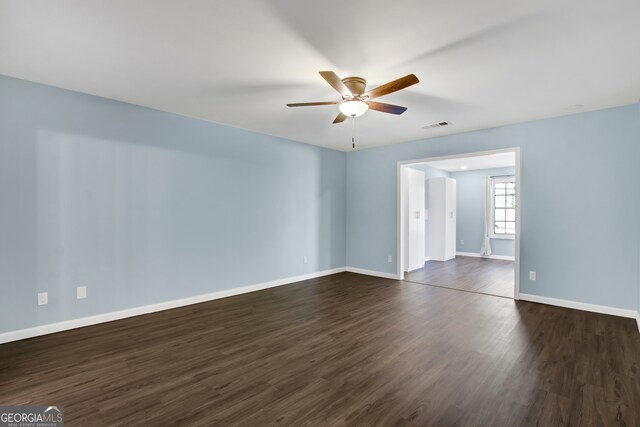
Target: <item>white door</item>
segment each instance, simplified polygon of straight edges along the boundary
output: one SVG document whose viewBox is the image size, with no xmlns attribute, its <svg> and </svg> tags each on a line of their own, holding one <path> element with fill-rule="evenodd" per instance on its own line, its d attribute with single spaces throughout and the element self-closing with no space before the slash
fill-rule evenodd
<svg viewBox="0 0 640 427">
<path fill-rule="evenodd" d="M 410 271 L 424 267 L 425 253 L 425 221 L 424 217 L 425 203 L 425 176 L 424 172 L 408 168 L 405 168 L 405 225 L 405 270 Z"/>
<path fill-rule="evenodd" d="M 456 257 L 456 180 L 445 177 L 429 178 L 429 259 L 436 261 L 446 261 Z"/>
</svg>

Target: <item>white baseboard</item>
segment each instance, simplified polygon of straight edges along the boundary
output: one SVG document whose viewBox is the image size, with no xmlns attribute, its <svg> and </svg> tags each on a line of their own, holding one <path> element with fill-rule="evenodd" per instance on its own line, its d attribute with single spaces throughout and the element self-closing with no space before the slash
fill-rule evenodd
<svg viewBox="0 0 640 427">
<path fill-rule="evenodd" d="M 486 256 L 480 255 L 479 253 L 461 252 L 456 252 L 456 255 L 461 256 L 475 257 L 491 259 L 504 260 L 515 261 L 515 257 L 513 256 L 492 255 Z"/>
<path fill-rule="evenodd" d="M 636 320 L 639 332 L 640 332 L 640 313 L 639 311 L 636 317 Z"/>
<path fill-rule="evenodd" d="M 355 273 L 372 276 L 390 279 L 394 279 L 397 280 L 398 278 L 397 274 L 382 272 L 352 267 L 346 267 L 346 271 L 349 272 Z"/>
<path fill-rule="evenodd" d="M 597 305 L 560 299 L 546 297 L 535 295 L 521 293 L 519 299 L 521 300 L 557 306 L 593 312 L 597 313 L 613 315 L 617 316 L 637 319 L 640 329 L 640 320 L 638 312 L 634 310 L 625 309 L 607 306 Z"/>
<path fill-rule="evenodd" d="M 136 316 L 185 306 L 223 298 L 279 286 L 338 273 L 346 271 L 345 266 L 334 269 L 326 270 L 282 279 L 234 288 L 201 295 L 137 307 L 86 317 L 80 318 L 8 332 L 0 333 L 0 344 L 63 331 L 112 321 Z"/>
<path fill-rule="evenodd" d="M 429 257 L 425 257 L 425 262 L 427 262 L 431 260 L 431 258 Z"/>
</svg>

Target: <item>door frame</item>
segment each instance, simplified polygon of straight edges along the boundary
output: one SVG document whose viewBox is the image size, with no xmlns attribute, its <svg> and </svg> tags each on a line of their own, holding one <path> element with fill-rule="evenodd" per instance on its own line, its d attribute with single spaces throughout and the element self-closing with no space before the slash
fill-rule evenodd
<svg viewBox="0 0 640 427">
<path fill-rule="evenodd" d="M 516 224 L 515 247 L 514 276 L 514 300 L 520 300 L 520 248 L 522 189 L 521 172 L 521 151 L 520 147 L 506 148 L 486 151 L 465 153 L 460 153 L 451 155 L 400 161 L 397 162 L 397 252 L 396 256 L 397 264 L 397 276 L 400 281 L 404 279 L 404 211 L 404 190 L 405 183 L 403 170 L 408 166 L 428 162 L 461 158 L 473 157 L 507 153 L 515 153 L 515 171 L 517 187 L 516 198 Z"/>
</svg>

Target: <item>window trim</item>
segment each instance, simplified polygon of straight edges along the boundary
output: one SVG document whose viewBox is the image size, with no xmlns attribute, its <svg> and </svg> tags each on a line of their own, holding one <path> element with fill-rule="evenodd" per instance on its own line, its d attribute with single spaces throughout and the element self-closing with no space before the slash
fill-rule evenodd
<svg viewBox="0 0 640 427">
<path fill-rule="evenodd" d="M 515 175 L 508 175 L 510 176 L 490 177 L 491 183 L 491 189 L 489 197 L 490 199 L 488 202 L 490 203 L 491 213 L 490 224 L 491 222 L 491 230 L 488 237 L 492 239 L 515 240 L 515 233 L 511 234 L 497 234 L 494 232 L 495 228 L 495 184 L 503 182 L 514 182 L 516 191 L 516 201 L 517 199 L 518 188 Z M 518 207 L 516 203 L 515 212 L 515 216 L 516 220 L 514 225 L 516 225 L 515 229 L 517 230 L 517 211 Z"/>
</svg>

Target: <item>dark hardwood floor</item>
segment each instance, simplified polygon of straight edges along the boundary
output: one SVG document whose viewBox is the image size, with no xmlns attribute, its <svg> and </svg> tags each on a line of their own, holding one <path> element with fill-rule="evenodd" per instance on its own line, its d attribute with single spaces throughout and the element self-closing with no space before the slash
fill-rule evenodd
<svg viewBox="0 0 640 427">
<path fill-rule="evenodd" d="M 512 298 L 514 297 L 514 261 L 479 258 L 463 256 L 458 256 L 450 261 L 425 261 L 425 267 L 405 274 L 405 280 L 409 281 L 454 289 Z"/>
<path fill-rule="evenodd" d="M 345 273 L 229 298 L 2 345 L 0 349 L 0 404 L 64 404 L 67 426 L 147 425 L 260 426 L 270 425 L 487 426 L 640 426 L 640 335 L 633 320 L 412 283 Z"/>
</svg>

